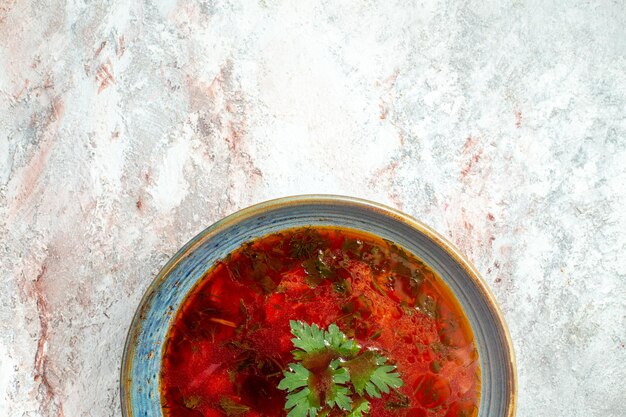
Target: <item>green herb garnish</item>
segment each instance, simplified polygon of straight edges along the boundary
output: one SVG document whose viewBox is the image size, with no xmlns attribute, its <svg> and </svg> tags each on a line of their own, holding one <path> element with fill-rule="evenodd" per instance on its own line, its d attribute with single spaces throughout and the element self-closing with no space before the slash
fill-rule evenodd
<svg viewBox="0 0 626 417">
<path fill-rule="evenodd" d="M 307 417 L 325 416 L 335 407 L 345 412 L 347 417 L 360 417 L 369 412 L 370 406 L 367 396 L 378 398 L 403 385 L 395 366 L 388 364 L 386 358 L 374 350 L 361 351 L 360 345 L 347 337 L 334 323 L 325 330 L 314 324 L 310 325 L 299 321 L 290 321 L 291 331 L 294 336 L 292 340 L 295 349 L 292 353 L 296 362 L 289 364 L 289 370 L 284 373 L 284 377 L 277 387 L 288 392 L 285 408 L 288 412 L 288 417 Z"/>
<path fill-rule="evenodd" d="M 294 233 L 289 242 L 291 256 L 296 259 L 308 259 L 327 243 L 327 241 L 316 229 L 306 228 L 301 231 Z"/>
<path fill-rule="evenodd" d="M 357 257 L 360 257 L 364 246 L 362 241 L 357 239 L 346 238 L 342 245 L 342 250 L 347 254 L 351 254 Z"/>
<path fill-rule="evenodd" d="M 349 417 L 362 417 L 363 415 L 368 413 L 370 409 L 370 403 L 366 399 L 362 398 L 360 400 L 353 405 L 351 412 L 346 416 Z"/>
<path fill-rule="evenodd" d="M 396 391 L 392 395 L 391 399 L 386 402 L 385 407 L 387 409 L 398 409 L 407 408 L 410 406 L 410 402 L 409 397 L 405 395 Z"/>
</svg>

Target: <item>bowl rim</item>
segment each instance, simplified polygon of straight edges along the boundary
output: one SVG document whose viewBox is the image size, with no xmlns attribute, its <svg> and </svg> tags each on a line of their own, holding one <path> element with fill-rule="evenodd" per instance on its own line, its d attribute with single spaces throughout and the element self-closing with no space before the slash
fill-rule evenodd
<svg viewBox="0 0 626 417">
<path fill-rule="evenodd" d="M 205 241 L 224 230 L 244 220 L 263 213 L 268 210 L 294 206 L 321 204 L 334 204 L 346 206 L 358 206 L 395 219 L 425 235 L 433 241 L 457 262 L 477 286 L 487 302 L 503 332 L 507 351 L 509 356 L 509 362 L 505 364 L 509 369 L 509 402 L 505 417 L 515 417 L 517 401 L 517 370 L 512 340 L 502 312 L 491 290 L 478 271 L 462 252 L 443 236 L 430 227 L 414 218 L 396 209 L 386 205 L 361 198 L 330 194 L 304 194 L 277 198 L 261 202 L 239 210 L 215 222 L 196 235 L 177 251 L 160 270 L 144 292 L 131 321 L 125 340 L 120 371 L 120 400 L 123 417 L 133 417 L 132 412 L 130 392 L 130 372 L 132 363 L 131 359 L 135 346 L 135 341 L 141 327 L 139 325 L 142 320 L 143 310 L 148 307 L 147 300 L 171 270 L 183 259 Z"/>
</svg>

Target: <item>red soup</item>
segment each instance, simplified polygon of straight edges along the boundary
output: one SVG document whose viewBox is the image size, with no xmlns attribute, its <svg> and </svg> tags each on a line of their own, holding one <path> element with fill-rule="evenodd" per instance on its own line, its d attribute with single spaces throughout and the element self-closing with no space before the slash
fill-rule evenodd
<svg viewBox="0 0 626 417">
<path fill-rule="evenodd" d="M 375 395 L 359 394 L 349 382 L 342 382 L 353 408 L 367 399 L 368 409 L 352 415 L 423 417 L 471 417 L 477 415 L 480 389 L 480 371 L 472 331 L 459 305 L 448 288 L 425 264 L 390 241 L 348 229 L 314 227 L 294 229 L 264 237 L 245 244 L 214 266 L 190 293 L 174 319 L 164 351 L 161 383 L 163 411 L 167 417 L 237 416 L 246 417 L 288 415 L 288 391 L 281 383 L 287 372 L 293 371 L 296 361 L 291 324 L 295 322 L 326 329 L 335 326 L 363 352 L 374 352 L 387 360 L 384 365 L 402 381 Z M 311 388 L 310 401 L 324 401 L 324 385 L 316 374 L 347 363 L 337 353 L 312 367 L 303 362 L 311 377 L 297 389 Z M 348 416 L 352 410 L 348 408 L 321 406 L 308 416 Z M 289 417 L 302 415 L 302 409 L 295 407 Z M 353 374 L 359 370 L 345 366 Z"/>
</svg>

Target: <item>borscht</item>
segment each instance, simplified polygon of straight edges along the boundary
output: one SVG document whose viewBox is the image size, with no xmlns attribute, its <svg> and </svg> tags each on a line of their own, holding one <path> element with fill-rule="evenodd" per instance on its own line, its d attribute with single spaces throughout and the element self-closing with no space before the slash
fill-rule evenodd
<svg viewBox="0 0 626 417">
<path fill-rule="evenodd" d="M 176 314 L 164 347 L 161 381 L 161 398 L 164 415 L 168 417 L 257 417 L 266 416 L 313 417 L 340 416 L 473 417 L 477 415 L 480 396 L 480 372 L 478 354 L 470 326 L 460 306 L 447 286 L 425 263 L 393 242 L 357 230 L 329 227 L 300 227 L 265 236 L 244 244 L 213 266 L 190 292 Z"/>
</svg>

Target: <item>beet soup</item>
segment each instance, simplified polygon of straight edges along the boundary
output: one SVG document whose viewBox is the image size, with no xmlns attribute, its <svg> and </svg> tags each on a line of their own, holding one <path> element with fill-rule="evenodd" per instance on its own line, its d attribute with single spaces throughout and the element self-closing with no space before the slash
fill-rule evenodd
<svg viewBox="0 0 626 417">
<path fill-rule="evenodd" d="M 248 242 L 217 263 L 190 292 L 174 319 L 164 350 L 161 380 L 161 396 L 164 414 L 169 417 L 268 416 L 312 417 L 341 416 L 473 417 L 477 415 L 480 391 L 480 371 L 477 351 L 469 323 L 451 291 L 424 263 L 392 242 L 365 233 L 343 228 L 309 227 L 291 229 Z M 305 337 L 310 337 L 312 355 L 295 352 Z M 331 347 L 338 340 L 353 350 L 347 354 Z M 313 332 L 298 339 L 293 326 Z M 359 366 L 368 360 L 371 368 Z"/>
</svg>

